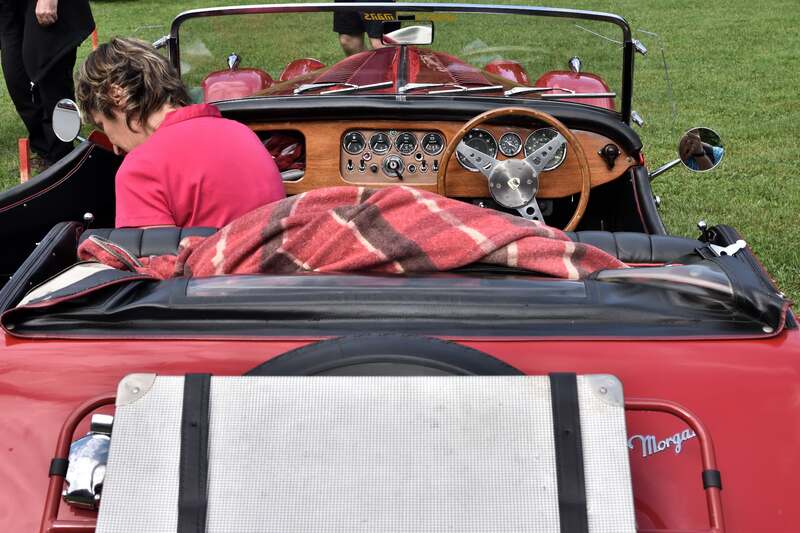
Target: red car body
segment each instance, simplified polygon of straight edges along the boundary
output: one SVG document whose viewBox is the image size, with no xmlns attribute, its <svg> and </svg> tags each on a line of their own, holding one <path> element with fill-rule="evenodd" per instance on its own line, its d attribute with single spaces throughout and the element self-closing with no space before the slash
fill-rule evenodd
<svg viewBox="0 0 800 533">
<path fill-rule="evenodd" d="M 723 485 L 722 500 L 726 532 L 790 532 L 800 527 L 800 508 L 795 502 L 800 486 L 800 329 L 788 326 L 758 337 L 700 338 L 651 335 L 627 337 L 617 334 L 556 338 L 537 333 L 515 336 L 446 336 L 450 340 L 482 351 L 528 375 L 564 371 L 582 374 L 615 374 L 624 384 L 626 398 L 666 400 L 687 408 L 700 421 L 712 438 Z M 223 339 L 141 338 L 123 333 L 111 338 L 62 339 L 25 339 L 0 332 L 0 530 L 15 533 L 92 531 L 96 513 L 60 504 L 56 524 L 45 514 L 49 465 L 55 454 L 60 428 L 80 404 L 95 396 L 113 396 L 117 383 L 127 374 L 145 372 L 164 374 L 208 373 L 236 376 L 285 352 L 325 338 L 310 331 L 305 335 Z M 627 420 L 637 522 L 640 531 L 713 531 L 701 477 L 702 465 L 700 443 L 685 421 L 667 413 L 630 412 Z M 302 59 L 269 88 L 267 78 L 249 70 L 209 75 L 204 88 L 209 95 L 218 81 L 245 76 L 270 95 L 288 94 L 301 84 L 345 78 L 348 83 L 365 84 L 397 79 L 397 49 L 387 48 L 350 57 L 329 68 Z M 510 86 L 529 83 L 528 74 L 517 65 L 501 62 L 479 70 L 447 54 L 410 49 L 408 81 L 424 83 L 502 83 Z M 558 72 L 542 74 L 533 85 L 567 88 L 580 92 L 608 92 L 606 82 L 591 73 Z M 0 205 L 0 213 L 42 196 L 33 192 L 19 202 Z M 618 107 L 610 97 L 598 105 L 612 111 Z M 367 61 L 374 67 L 364 76 L 356 66 Z M 88 417 L 69 440 L 86 433 Z"/>
</svg>

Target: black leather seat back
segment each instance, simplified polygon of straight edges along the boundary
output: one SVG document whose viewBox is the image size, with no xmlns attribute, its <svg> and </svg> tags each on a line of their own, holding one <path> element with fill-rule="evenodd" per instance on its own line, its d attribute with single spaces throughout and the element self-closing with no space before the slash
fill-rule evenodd
<svg viewBox="0 0 800 533">
<path fill-rule="evenodd" d="M 171 227 L 141 229 L 137 228 L 102 228 L 85 230 L 80 237 L 79 244 L 91 235 L 97 235 L 118 244 L 138 257 L 143 257 L 153 255 L 173 254 L 177 252 L 179 244 L 183 238 L 190 236 L 209 236 L 216 232 L 217 228 L 205 227 L 189 227 L 185 228 Z"/>
<path fill-rule="evenodd" d="M 664 263 L 688 254 L 703 245 L 699 241 L 687 238 L 627 232 L 580 231 L 566 233 L 574 241 L 593 245 L 599 248 L 627 263 Z M 90 235 L 98 235 L 118 244 L 137 256 L 172 254 L 176 253 L 181 240 L 188 236 L 209 236 L 215 232 L 216 228 L 202 227 L 185 228 L 166 227 L 143 229 L 132 228 L 110 229 L 89 229 L 80 236 L 80 243 Z"/>
<path fill-rule="evenodd" d="M 697 248 L 704 245 L 698 240 L 680 237 L 664 235 L 650 235 L 642 233 L 630 232 L 580 231 L 566 233 L 574 241 L 592 245 L 616 257 L 625 263 L 654 264 L 665 263 L 691 253 Z"/>
</svg>

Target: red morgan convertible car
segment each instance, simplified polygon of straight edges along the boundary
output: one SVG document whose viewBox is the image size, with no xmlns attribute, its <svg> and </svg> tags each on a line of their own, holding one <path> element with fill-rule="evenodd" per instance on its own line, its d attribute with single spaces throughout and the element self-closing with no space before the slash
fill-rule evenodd
<svg viewBox="0 0 800 533">
<path fill-rule="evenodd" d="M 155 43 L 178 69 L 196 101 L 215 102 L 224 116 L 250 126 L 277 160 L 288 197 L 244 224 L 270 219 L 271 235 L 256 247 L 253 272 L 220 269 L 233 229 L 185 227 L 114 228 L 114 175 L 121 162 L 101 132 L 94 132 L 48 171 L 0 195 L 0 229 L 2 233 L 0 317 L 0 530 L 9 532 L 172 531 L 278 531 L 299 533 L 345 531 L 629 531 L 790 532 L 799 528 L 800 333 L 789 303 L 733 227 L 701 225 L 697 239 L 669 236 L 660 218 L 650 182 L 677 161 L 649 170 L 633 112 L 635 58 L 644 64 L 646 51 L 624 19 L 612 14 L 510 5 L 338 3 L 245 6 L 188 11 L 175 18 L 169 34 Z M 380 45 L 346 57 L 332 28 L 333 15 L 346 15 L 381 31 Z M 205 268 L 160 277 L 148 270 L 194 243 L 216 243 Z M 78 131 L 75 106 L 64 101 L 55 112 L 58 127 Z M 498 225 L 515 238 L 498 245 L 489 235 Z M 345 208 L 318 207 L 347 194 L 356 200 Z M 714 166 L 723 151 L 700 132 Z M 349 258 L 356 248 L 382 265 Z M 87 262 L 84 250 L 101 250 Z M 338 258 L 318 267 L 320 256 Z"/>
</svg>

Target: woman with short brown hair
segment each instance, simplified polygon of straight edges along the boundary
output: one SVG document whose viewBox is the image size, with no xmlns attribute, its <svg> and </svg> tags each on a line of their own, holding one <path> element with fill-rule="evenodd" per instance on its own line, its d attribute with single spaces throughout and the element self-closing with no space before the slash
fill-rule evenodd
<svg viewBox="0 0 800 533">
<path fill-rule="evenodd" d="M 222 226 L 252 209 L 284 197 L 282 180 L 274 161 L 255 134 L 243 124 L 223 118 L 215 106 L 207 104 L 191 104 L 184 84 L 171 64 L 147 42 L 126 38 L 114 38 L 91 53 L 80 69 L 76 85 L 78 104 L 87 118 L 106 133 L 115 147 L 115 153 L 127 152 L 116 176 L 116 227 L 177 226 Z"/>
</svg>

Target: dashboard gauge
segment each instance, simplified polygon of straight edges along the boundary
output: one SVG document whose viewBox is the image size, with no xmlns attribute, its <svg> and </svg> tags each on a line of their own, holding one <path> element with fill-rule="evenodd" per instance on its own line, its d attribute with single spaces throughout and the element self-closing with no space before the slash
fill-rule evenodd
<svg viewBox="0 0 800 533">
<path fill-rule="evenodd" d="M 444 148 L 444 139 L 442 135 L 438 133 L 428 133 L 423 138 L 422 143 L 422 150 L 427 154 L 431 156 L 439 155 Z"/>
<path fill-rule="evenodd" d="M 526 140 L 524 147 L 525 156 L 527 157 L 535 151 L 543 146 L 557 135 L 557 131 L 552 128 L 542 128 L 536 130 L 530 134 Z M 566 155 L 567 146 L 566 143 L 556 151 L 551 161 L 543 170 L 548 171 L 556 168 L 563 163 Z"/>
<path fill-rule="evenodd" d="M 388 151 L 391 146 L 391 142 L 389 136 L 385 133 L 380 132 L 372 135 L 369 142 L 370 149 L 377 154 L 382 154 Z"/>
<path fill-rule="evenodd" d="M 398 135 L 395 141 L 395 146 L 398 151 L 399 152 L 404 155 L 408 155 L 412 153 L 416 148 L 417 144 L 417 140 L 415 136 L 411 133 L 407 132 L 403 132 Z"/>
<path fill-rule="evenodd" d="M 496 141 L 490 133 L 481 129 L 471 129 L 464 137 L 462 142 L 474 149 L 494 158 L 497 152 L 498 146 Z M 466 169 L 473 172 L 479 171 L 472 163 L 466 160 L 457 151 L 456 153 L 459 163 Z"/>
<path fill-rule="evenodd" d="M 522 148 L 522 139 L 515 133 L 510 132 L 503 134 L 499 141 L 499 148 L 502 154 L 508 157 L 516 156 Z"/>
<path fill-rule="evenodd" d="M 346 152 L 350 154 L 357 154 L 361 152 L 365 148 L 366 144 L 365 140 L 362 134 L 358 132 L 351 132 L 346 134 L 343 140 L 343 147 Z"/>
</svg>

